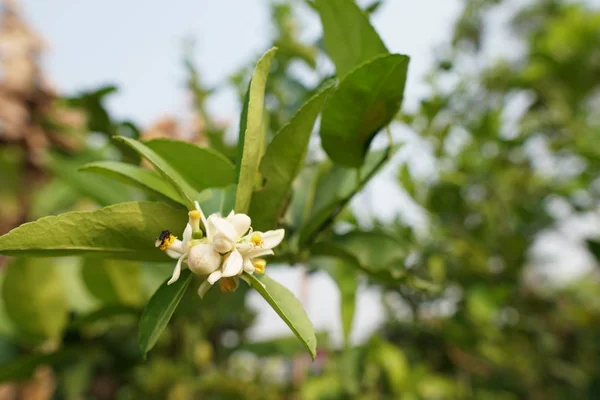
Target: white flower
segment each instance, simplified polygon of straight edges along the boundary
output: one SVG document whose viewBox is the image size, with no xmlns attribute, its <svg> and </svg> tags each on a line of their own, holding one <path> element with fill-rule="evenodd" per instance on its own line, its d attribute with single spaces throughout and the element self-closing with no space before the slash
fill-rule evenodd
<svg viewBox="0 0 600 400">
<path fill-rule="evenodd" d="M 222 268 L 211 273 L 207 280 L 211 285 L 222 278 L 234 277 L 240 275 L 244 272 L 251 274 L 255 272 L 263 273 L 266 262 L 258 257 L 266 255 L 270 255 L 274 254 L 272 249 L 278 245 L 284 239 L 284 229 L 278 229 L 265 232 L 252 232 L 236 240 L 235 246 L 229 254 L 225 257 Z M 244 214 L 235 214 L 239 216 Z"/>
<path fill-rule="evenodd" d="M 266 262 L 261 256 L 273 254 L 273 249 L 284 239 L 284 229 L 278 229 L 265 232 L 251 231 L 251 219 L 247 214 L 231 212 L 225 219 L 216 213 L 206 218 L 197 202 L 194 202 L 196 210 L 189 211 L 189 221 L 184 231 L 181 242 L 168 231 L 163 231 L 154 244 L 170 256 L 178 260 L 168 285 L 174 283 L 180 276 L 183 261 L 187 264 L 192 272 L 199 275 L 208 276 L 197 291 L 201 298 L 218 280 L 222 291 L 232 291 L 236 289 L 238 284 L 238 277 L 244 272 L 249 274 L 258 273 L 264 273 Z M 200 229 L 200 220 L 204 227 L 204 235 Z"/>
</svg>

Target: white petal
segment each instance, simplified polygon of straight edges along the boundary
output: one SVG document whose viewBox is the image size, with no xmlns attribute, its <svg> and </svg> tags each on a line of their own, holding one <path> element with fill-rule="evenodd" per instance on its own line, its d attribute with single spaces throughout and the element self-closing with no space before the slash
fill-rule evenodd
<svg viewBox="0 0 600 400">
<path fill-rule="evenodd" d="M 192 227 L 189 223 L 187 224 L 182 236 L 182 247 L 185 252 L 185 249 L 192 236 Z"/>
<path fill-rule="evenodd" d="M 269 249 L 273 248 L 280 244 L 284 237 L 285 233 L 284 229 L 279 229 L 275 230 L 272 230 L 262 233 L 263 247 Z"/>
<path fill-rule="evenodd" d="M 233 242 L 237 241 L 237 234 L 236 230 L 232 224 L 228 221 L 214 214 L 208 218 L 208 224 L 215 230 L 212 232 L 213 238 L 218 237 L 223 237 Z"/>
<path fill-rule="evenodd" d="M 224 262 L 222 270 L 222 277 L 230 277 L 239 275 L 242 271 L 243 265 L 243 260 L 242 256 L 238 250 L 234 249 L 230 254 L 226 261 Z"/>
<path fill-rule="evenodd" d="M 199 287 L 198 292 L 199 297 L 201 298 L 205 297 L 204 296 L 212 286 L 208 281 L 209 280 L 205 280 Z"/>
<path fill-rule="evenodd" d="M 170 285 L 179 279 L 181 271 L 181 266 L 185 255 L 179 258 L 176 265 L 171 278 L 167 283 L 169 285 Z"/>
<path fill-rule="evenodd" d="M 172 258 L 177 259 L 182 256 L 182 252 L 181 254 L 179 251 L 171 249 L 166 249 L 166 251 L 165 251 L 168 256 Z"/>
<path fill-rule="evenodd" d="M 228 219 L 228 220 L 235 215 L 235 214 L 234 210 L 231 210 L 226 219 Z"/>
<path fill-rule="evenodd" d="M 243 270 L 247 273 L 251 274 L 254 273 L 255 269 L 254 265 L 253 264 L 249 258 L 244 258 L 243 263 Z"/>
<path fill-rule="evenodd" d="M 221 270 L 216 270 L 218 271 L 215 271 L 208 276 L 207 281 L 210 285 L 212 285 L 216 282 L 222 277 L 222 273 Z"/>
<path fill-rule="evenodd" d="M 259 248 L 254 248 L 249 250 L 244 253 L 244 257 L 253 258 L 268 255 L 273 255 L 274 253 L 271 249 Z"/>
<path fill-rule="evenodd" d="M 244 236 L 249 229 L 251 224 L 251 220 L 248 215 L 241 213 L 236 214 L 228 216 L 227 221 L 231 223 L 235 229 L 237 234 L 237 238 Z"/>
<path fill-rule="evenodd" d="M 210 241 L 211 236 L 211 232 L 209 232 L 209 228 L 207 220 L 197 200 L 196 202 L 195 200 L 194 204 L 197 211 L 199 211 L 201 218 L 201 220 L 205 230 L 206 237 L 210 238 L 209 239 Z"/>
</svg>

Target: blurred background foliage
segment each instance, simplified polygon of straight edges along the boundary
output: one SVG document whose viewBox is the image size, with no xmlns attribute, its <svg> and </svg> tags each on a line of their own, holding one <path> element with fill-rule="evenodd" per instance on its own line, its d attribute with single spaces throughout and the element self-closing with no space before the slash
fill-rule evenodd
<svg viewBox="0 0 600 400">
<path fill-rule="evenodd" d="M 415 174 L 409 163 L 397 162 L 397 183 L 426 218 L 423 226 L 411 226 L 401 219 L 369 222 L 371 230 L 382 235 L 344 234 L 350 225 L 364 228 L 350 208 L 344 209 L 324 237 L 350 256 L 333 258 L 328 250 L 306 267 L 328 271 L 340 290 L 342 323 L 346 341 L 341 347 L 328 342 L 326 333 L 319 334 L 319 357 L 312 365 L 294 337 L 250 343 L 246 335 L 256 316 L 246 303 L 246 286 L 226 297 L 212 290 L 201 303 L 192 289 L 147 360 L 141 359 L 136 343 L 137 320 L 144 304 L 173 266 L 92 259 L 1 259 L 0 358 L 0 398 L 45 399 L 272 399 L 285 398 L 314 399 L 597 399 L 600 395 L 600 284 L 597 267 L 571 279 L 551 279 L 545 271 L 544 251 L 536 251 L 541 235 L 561 228 L 569 218 L 585 218 L 589 225 L 598 224 L 600 146 L 600 12 L 588 4 L 553 0 L 535 0 L 514 6 L 510 28 L 519 56 L 493 59 L 485 51 L 486 20 L 505 2 L 498 0 L 467 0 L 449 45 L 436 53 L 437 63 L 428 77 L 430 92 L 415 109 L 398 114 L 393 128 L 404 129 L 419 137 L 434 164 L 432 175 Z M 174 120 L 165 118 L 146 130 L 111 116 L 104 106 L 104 99 L 118 89 L 111 86 L 69 96 L 58 93 L 47 84 L 39 62 L 44 44 L 17 12 L 13 3 L 5 3 L 0 38 L 3 71 L 0 86 L 0 233 L 42 216 L 149 197 L 114 181 L 76 171 L 81 165 L 97 160 L 120 160 L 141 164 L 139 157 L 107 138 L 118 135 L 144 139 L 170 137 L 210 146 L 233 159 L 236 148 L 225 136 L 227 126 L 211 117 L 205 105 L 214 90 L 205 86 L 189 55 L 183 58 L 196 117 L 188 130 Z M 329 77 L 321 76 L 321 84 L 309 87 L 289 71 L 294 62 L 317 72 L 324 44 L 300 41 L 301 27 L 290 3 L 273 4 L 274 44 L 279 48 L 267 86 L 268 132 L 273 135 Z M 380 291 L 387 318 L 367 341 L 353 346 L 347 341 L 353 322 L 357 285 L 364 280 Z M 344 175 L 322 161 L 316 145 L 308 156 L 314 166 L 302 172 L 297 183 L 302 188 L 326 185 Z M 229 80 L 243 98 L 254 59 Z M 600 239 L 592 237 L 582 243 L 596 267 L 600 261 Z M 376 13 L 381 2 L 374 2 L 365 12 Z"/>
</svg>

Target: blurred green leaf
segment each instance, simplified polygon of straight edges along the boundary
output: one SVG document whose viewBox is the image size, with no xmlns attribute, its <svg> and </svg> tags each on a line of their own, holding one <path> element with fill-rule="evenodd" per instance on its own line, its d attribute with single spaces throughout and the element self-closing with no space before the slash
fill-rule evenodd
<svg viewBox="0 0 600 400">
<path fill-rule="evenodd" d="M 81 358 L 82 354 L 85 354 L 92 359 L 92 353 L 90 347 L 70 347 L 48 354 L 42 354 L 24 355 L 1 365 L 0 368 L 0 382 L 15 381 L 25 380 L 31 377 L 38 366 L 45 365 L 57 366 L 72 362 Z"/>
<path fill-rule="evenodd" d="M 115 140 L 122 142 L 128 145 L 149 161 L 158 172 L 164 177 L 166 181 L 172 184 L 173 186 L 186 201 L 186 205 L 191 209 L 195 208 L 193 202 L 200 199 L 199 194 L 181 175 L 170 163 L 145 144 L 133 139 L 122 137 L 115 137 Z"/>
<path fill-rule="evenodd" d="M 224 155 L 215 150 L 208 148 L 202 148 L 188 142 L 165 139 L 154 139 L 143 143 L 148 147 L 169 163 L 193 188 L 200 192 L 208 188 L 215 188 L 227 186 L 235 182 L 235 167 L 231 161 L 227 159 Z"/>
<path fill-rule="evenodd" d="M 253 193 L 249 214 L 252 219 L 254 228 L 258 230 L 268 230 L 278 225 L 278 219 L 283 215 L 285 202 L 293 181 L 303 166 L 311 133 L 316 119 L 321 110 L 331 88 L 326 88 L 306 102 L 302 107 L 274 138 L 268 147 L 260 165 L 260 171 L 266 182 L 264 188 Z"/>
<path fill-rule="evenodd" d="M 589 239 L 585 241 L 588 249 L 594 257 L 596 261 L 596 262 L 600 263 L 600 241 L 598 241 Z"/>
<path fill-rule="evenodd" d="M 356 66 L 379 55 L 388 53 L 386 46 L 370 23 L 367 14 L 352 0 L 316 0 L 315 4 L 322 22 L 325 48 L 336 67 L 336 73 L 338 77 L 342 77 Z"/>
<path fill-rule="evenodd" d="M 409 61 L 407 56 L 396 54 L 381 56 L 361 65 L 349 73 L 340 83 L 337 89 L 329 98 L 323 110 L 320 132 L 323 147 L 333 162 L 351 167 L 360 167 L 364 162 L 370 144 L 376 133 L 390 122 L 398 112 L 402 102 Z"/>
<path fill-rule="evenodd" d="M 409 169 L 406 163 L 401 166 L 399 175 L 399 179 L 402 186 L 411 197 L 414 197 L 416 189 L 414 180 L 413 180 Z"/>
<path fill-rule="evenodd" d="M 142 301 L 140 264 L 137 262 L 118 260 L 110 260 L 98 258 L 87 258 L 85 261 L 81 271 L 82 277 L 89 291 L 97 298 L 106 304 L 139 305 Z"/>
<path fill-rule="evenodd" d="M 71 212 L 55 216 L 44 217 L 36 221 L 24 224 L 0 237 L 0 254 L 19 256 L 29 255 L 48 256 L 79 255 L 92 255 L 122 259 L 164 261 L 168 259 L 166 255 L 154 247 L 155 240 L 162 230 L 169 230 L 177 234 L 184 229 L 187 219 L 187 212 L 158 202 L 129 202 L 106 207 L 95 211 Z"/>
<path fill-rule="evenodd" d="M 295 336 L 285 336 L 256 342 L 244 343 L 240 348 L 240 350 L 252 352 L 253 353 L 260 357 L 292 357 L 307 350 L 305 347 Z M 320 332 L 316 334 L 317 342 L 322 344 L 327 342 L 328 336 L 326 332 Z"/>
<path fill-rule="evenodd" d="M 256 275 L 251 275 L 245 274 L 251 285 L 267 302 L 282 319 L 294 333 L 298 339 L 302 342 L 310 354 L 313 360 L 316 358 L 317 341 L 313 325 L 300 302 L 289 290 L 266 275 L 262 275 L 259 279 Z"/>
<path fill-rule="evenodd" d="M 345 346 L 350 346 L 350 338 L 354 317 L 356 305 L 356 294 L 358 287 L 358 280 L 357 271 L 355 267 L 346 263 L 343 259 L 334 257 L 312 257 L 310 260 L 310 265 L 320 270 L 323 270 L 329 274 L 336 284 L 340 293 L 340 307 L 342 327 L 344 336 L 344 342 Z"/>
<path fill-rule="evenodd" d="M 186 202 L 172 185 L 164 180 L 158 173 L 133 165 L 125 163 L 113 161 L 99 161 L 82 166 L 79 170 L 99 174 L 126 183 L 143 190 L 155 196 L 184 205 L 186 205 Z"/>
<path fill-rule="evenodd" d="M 249 208 L 252 194 L 259 168 L 265 140 L 264 100 L 266 84 L 272 61 L 277 49 L 273 48 L 265 53 L 258 62 L 252 76 L 248 92 L 248 101 L 242 117 L 245 121 L 241 126 L 239 141 L 241 150 L 238 154 L 238 161 L 236 172 L 238 184 L 235 199 L 235 211 L 239 213 L 247 213 Z"/>
<path fill-rule="evenodd" d="M 187 269 L 182 271 L 181 275 L 177 281 L 170 285 L 167 284 L 168 279 L 162 284 L 150 299 L 143 312 L 139 322 L 138 341 L 141 352 L 144 357 L 154 346 L 165 328 L 178 305 L 185 293 L 192 279 L 192 275 L 191 270 Z"/>
<path fill-rule="evenodd" d="M 68 305 L 61 279 L 52 260 L 44 259 L 20 258 L 9 264 L 3 284 L 2 294 L 7 313 L 25 339 L 33 341 L 43 340 L 47 338 L 57 340 L 61 334 L 67 322 Z"/>
<path fill-rule="evenodd" d="M 363 167 L 359 170 L 348 168 L 338 165 L 334 165 L 320 175 L 317 185 L 314 199 L 312 203 L 312 210 L 306 224 L 300 232 L 300 244 L 304 245 L 311 242 L 323 229 L 327 227 L 344 208 L 356 193 L 360 191 L 369 180 L 373 178 L 380 169 L 388 162 L 399 147 L 395 147 L 384 150 L 370 153 Z"/>
</svg>

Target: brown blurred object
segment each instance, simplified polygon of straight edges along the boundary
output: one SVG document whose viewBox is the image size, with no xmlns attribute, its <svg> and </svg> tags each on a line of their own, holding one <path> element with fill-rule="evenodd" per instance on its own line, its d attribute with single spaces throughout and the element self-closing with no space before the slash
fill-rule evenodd
<svg viewBox="0 0 600 400">
<path fill-rule="evenodd" d="M 47 366 L 41 366 L 36 369 L 34 376 L 30 380 L 20 383 L 8 383 L 0 384 L 0 400 L 49 400 L 51 399 L 56 388 L 56 378 L 51 368 Z"/>
<path fill-rule="evenodd" d="M 201 147 L 205 147 L 208 146 L 208 141 L 204 132 L 204 119 L 200 116 L 194 115 L 191 127 L 182 127 L 178 121 L 172 117 L 163 117 L 156 122 L 148 129 L 141 133 L 141 139 L 145 141 L 158 138 L 163 138 L 186 141 L 193 143 Z"/>
<path fill-rule="evenodd" d="M 43 164 L 46 150 L 52 148 L 67 152 L 77 151 L 84 146 L 86 117 L 82 111 L 65 107 L 56 93 L 44 80 L 40 64 L 41 54 L 45 47 L 44 41 L 21 17 L 15 0 L 3 0 L 0 18 L 0 148 L 5 156 L 17 157 L 19 184 L 4 188 L 5 200 L 17 207 L 6 206 L 0 202 L 0 206 L 6 212 L 0 213 L 0 235 L 28 220 L 29 200 L 32 192 L 49 178 Z M 0 170 L 0 179 L 9 181 L 9 177 L 3 177 Z"/>
</svg>

